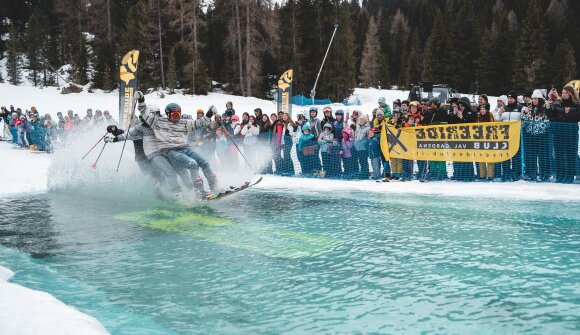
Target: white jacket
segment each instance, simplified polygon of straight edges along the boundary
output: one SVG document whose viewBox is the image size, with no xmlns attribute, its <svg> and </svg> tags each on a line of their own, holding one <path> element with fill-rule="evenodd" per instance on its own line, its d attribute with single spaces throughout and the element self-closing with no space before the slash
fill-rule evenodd
<svg viewBox="0 0 580 335">
<path fill-rule="evenodd" d="M 244 144 L 247 145 L 254 145 L 258 143 L 259 128 L 257 126 L 248 124 L 241 129 L 241 133 L 244 137 Z"/>
</svg>

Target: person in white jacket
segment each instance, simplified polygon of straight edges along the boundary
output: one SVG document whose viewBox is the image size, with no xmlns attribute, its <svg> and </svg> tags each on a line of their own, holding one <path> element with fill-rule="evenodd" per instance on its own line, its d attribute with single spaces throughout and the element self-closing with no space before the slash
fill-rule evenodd
<svg viewBox="0 0 580 335">
<path fill-rule="evenodd" d="M 249 160 L 251 161 L 254 166 L 257 166 L 256 158 L 257 154 L 258 136 L 260 131 L 254 116 L 250 115 L 248 120 L 248 124 L 241 127 L 241 135 L 244 136 L 244 151 Z"/>
</svg>

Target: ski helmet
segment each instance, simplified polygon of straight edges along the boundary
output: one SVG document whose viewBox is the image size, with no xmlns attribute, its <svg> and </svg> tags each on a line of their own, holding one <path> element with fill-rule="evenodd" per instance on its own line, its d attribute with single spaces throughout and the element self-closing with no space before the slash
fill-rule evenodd
<svg viewBox="0 0 580 335">
<path fill-rule="evenodd" d="M 179 111 L 181 114 L 181 108 L 178 104 L 174 103 L 170 103 L 166 106 L 165 111 L 165 113 L 168 114 L 173 111 Z"/>
<path fill-rule="evenodd" d="M 378 100 L 379 105 L 381 103 L 386 104 L 386 98 L 384 97 L 380 97 Z"/>
<path fill-rule="evenodd" d="M 178 104 L 174 103 L 171 103 L 167 105 L 165 109 L 165 112 L 168 118 L 171 119 L 172 117 L 177 118 L 177 121 L 175 121 L 171 120 L 174 122 L 178 122 L 179 119 L 181 119 L 181 108 Z"/>
</svg>

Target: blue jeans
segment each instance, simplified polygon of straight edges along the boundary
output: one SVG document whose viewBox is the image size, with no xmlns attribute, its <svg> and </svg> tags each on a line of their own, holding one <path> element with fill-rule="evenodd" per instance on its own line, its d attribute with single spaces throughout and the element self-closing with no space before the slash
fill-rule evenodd
<svg viewBox="0 0 580 335">
<path fill-rule="evenodd" d="M 177 178 L 177 174 L 174 169 L 169 162 L 164 156 L 160 155 L 156 155 L 149 160 L 152 169 L 157 172 L 164 177 L 165 182 L 170 190 L 174 192 L 180 192 L 180 187 Z"/>
<path fill-rule="evenodd" d="M 177 149 L 169 150 L 166 155 L 169 161 L 176 169 L 183 168 L 189 170 L 192 179 L 194 179 L 199 176 L 199 168 L 201 168 L 206 178 L 210 178 L 213 173 L 209 164 L 203 157 L 190 148 L 181 148 Z"/>
</svg>

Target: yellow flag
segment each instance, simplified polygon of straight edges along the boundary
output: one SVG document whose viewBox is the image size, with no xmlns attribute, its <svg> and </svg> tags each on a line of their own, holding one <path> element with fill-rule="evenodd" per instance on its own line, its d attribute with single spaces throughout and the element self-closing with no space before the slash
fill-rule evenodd
<svg viewBox="0 0 580 335">
<path fill-rule="evenodd" d="M 381 151 L 385 159 L 388 160 L 390 159 L 389 145 L 388 140 L 387 131 L 387 127 L 385 122 L 383 122 L 381 131 L 380 142 Z"/>
</svg>

